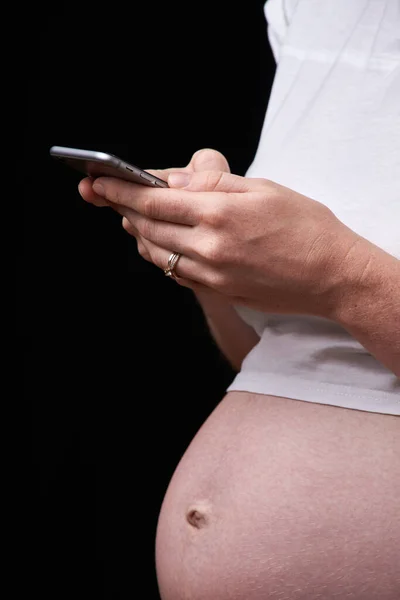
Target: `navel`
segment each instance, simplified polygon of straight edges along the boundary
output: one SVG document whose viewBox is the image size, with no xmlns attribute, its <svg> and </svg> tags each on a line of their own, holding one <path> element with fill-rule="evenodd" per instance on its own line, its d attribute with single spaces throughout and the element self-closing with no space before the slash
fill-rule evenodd
<svg viewBox="0 0 400 600">
<path fill-rule="evenodd" d="M 197 503 L 191 506 L 190 506 L 186 514 L 186 520 L 192 527 L 197 529 L 201 529 L 205 527 L 209 524 L 210 514 L 210 506 L 206 503 Z"/>
</svg>

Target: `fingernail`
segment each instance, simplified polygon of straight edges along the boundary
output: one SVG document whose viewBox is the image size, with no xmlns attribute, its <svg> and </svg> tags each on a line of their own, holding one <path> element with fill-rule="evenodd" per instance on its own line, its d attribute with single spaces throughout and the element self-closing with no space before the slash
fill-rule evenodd
<svg viewBox="0 0 400 600">
<path fill-rule="evenodd" d="M 171 173 L 168 178 L 168 183 L 170 187 L 182 188 L 188 185 L 190 180 L 190 175 L 186 173 L 183 173 L 177 172 L 175 173 Z"/>
<path fill-rule="evenodd" d="M 93 191 L 98 195 L 101 196 L 105 196 L 105 192 L 104 188 L 102 184 L 96 181 L 95 182 L 92 187 Z"/>
</svg>

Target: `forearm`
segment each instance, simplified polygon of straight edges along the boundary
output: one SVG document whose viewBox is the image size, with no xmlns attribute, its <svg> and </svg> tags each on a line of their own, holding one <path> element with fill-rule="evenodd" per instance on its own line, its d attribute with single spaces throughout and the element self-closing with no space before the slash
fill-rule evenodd
<svg viewBox="0 0 400 600">
<path fill-rule="evenodd" d="M 385 366 L 400 378 L 400 261 L 361 237 L 345 261 L 339 265 L 341 273 L 328 316 L 342 326 Z M 220 349 L 235 369 L 239 371 L 244 358 L 258 342 L 260 338 L 254 330 L 241 319 L 233 307 L 224 299 L 219 300 L 207 295 L 195 294 L 203 310 L 212 335 Z"/>
<path fill-rule="evenodd" d="M 202 308 L 212 336 L 221 351 L 236 371 L 240 371 L 241 365 L 245 357 L 258 342 L 260 338 L 251 326 L 247 325 L 237 313 L 233 306 L 226 301 L 216 301 L 200 294 L 196 294 L 196 298 Z"/>
<path fill-rule="evenodd" d="M 333 318 L 341 325 L 387 368 L 400 377 L 400 261 L 362 238 L 346 261 L 345 275 L 335 306 Z"/>
</svg>

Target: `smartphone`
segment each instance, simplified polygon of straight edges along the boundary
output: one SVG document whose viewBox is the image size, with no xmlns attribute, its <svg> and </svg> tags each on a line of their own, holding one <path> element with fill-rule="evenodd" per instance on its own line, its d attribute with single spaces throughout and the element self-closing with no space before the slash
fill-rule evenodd
<svg viewBox="0 0 400 600">
<path fill-rule="evenodd" d="M 110 176 L 119 178 L 141 184 L 154 187 L 168 187 L 167 182 L 135 166 L 124 161 L 115 155 L 102 152 L 59 146 L 52 146 L 50 149 L 50 155 L 57 159 L 90 177 Z"/>
</svg>

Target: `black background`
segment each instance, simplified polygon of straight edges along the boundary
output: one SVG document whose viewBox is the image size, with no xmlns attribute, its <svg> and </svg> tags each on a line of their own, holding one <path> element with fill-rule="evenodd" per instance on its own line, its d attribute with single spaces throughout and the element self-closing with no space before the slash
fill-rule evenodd
<svg viewBox="0 0 400 600">
<path fill-rule="evenodd" d="M 135 240 L 122 229 L 119 215 L 86 204 L 77 193 L 78 175 L 48 157 L 48 149 L 54 144 L 109 151 L 146 169 L 185 165 L 196 150 L 203 147 L 217 148 L 227 156 L 233 172 L 243 175 L 254 158 L 275 68 L 268 44 L 262 1 L 235 2 L 229 1 L 180 4 L 176 2 L 77 5 L 61 2 L 32 11 L 26 18 L 23 99 L 24 169 L 18 169 L 18 179 L 24 179 L 22 252 L 18 253 L 17 286 L 17 341 L 24 354 L 24 382 L 26 398 L 32 409 L 32 485 L 26 501 L 31 507 L 31 589 L 42 598 L 158 598 L 154 566 L 154 540 L 159 509 L 171 475 L 191 439 L 223 395 L 234 374 L 213 343 L 194 297 L 138 255 Z"/>
</svg>

